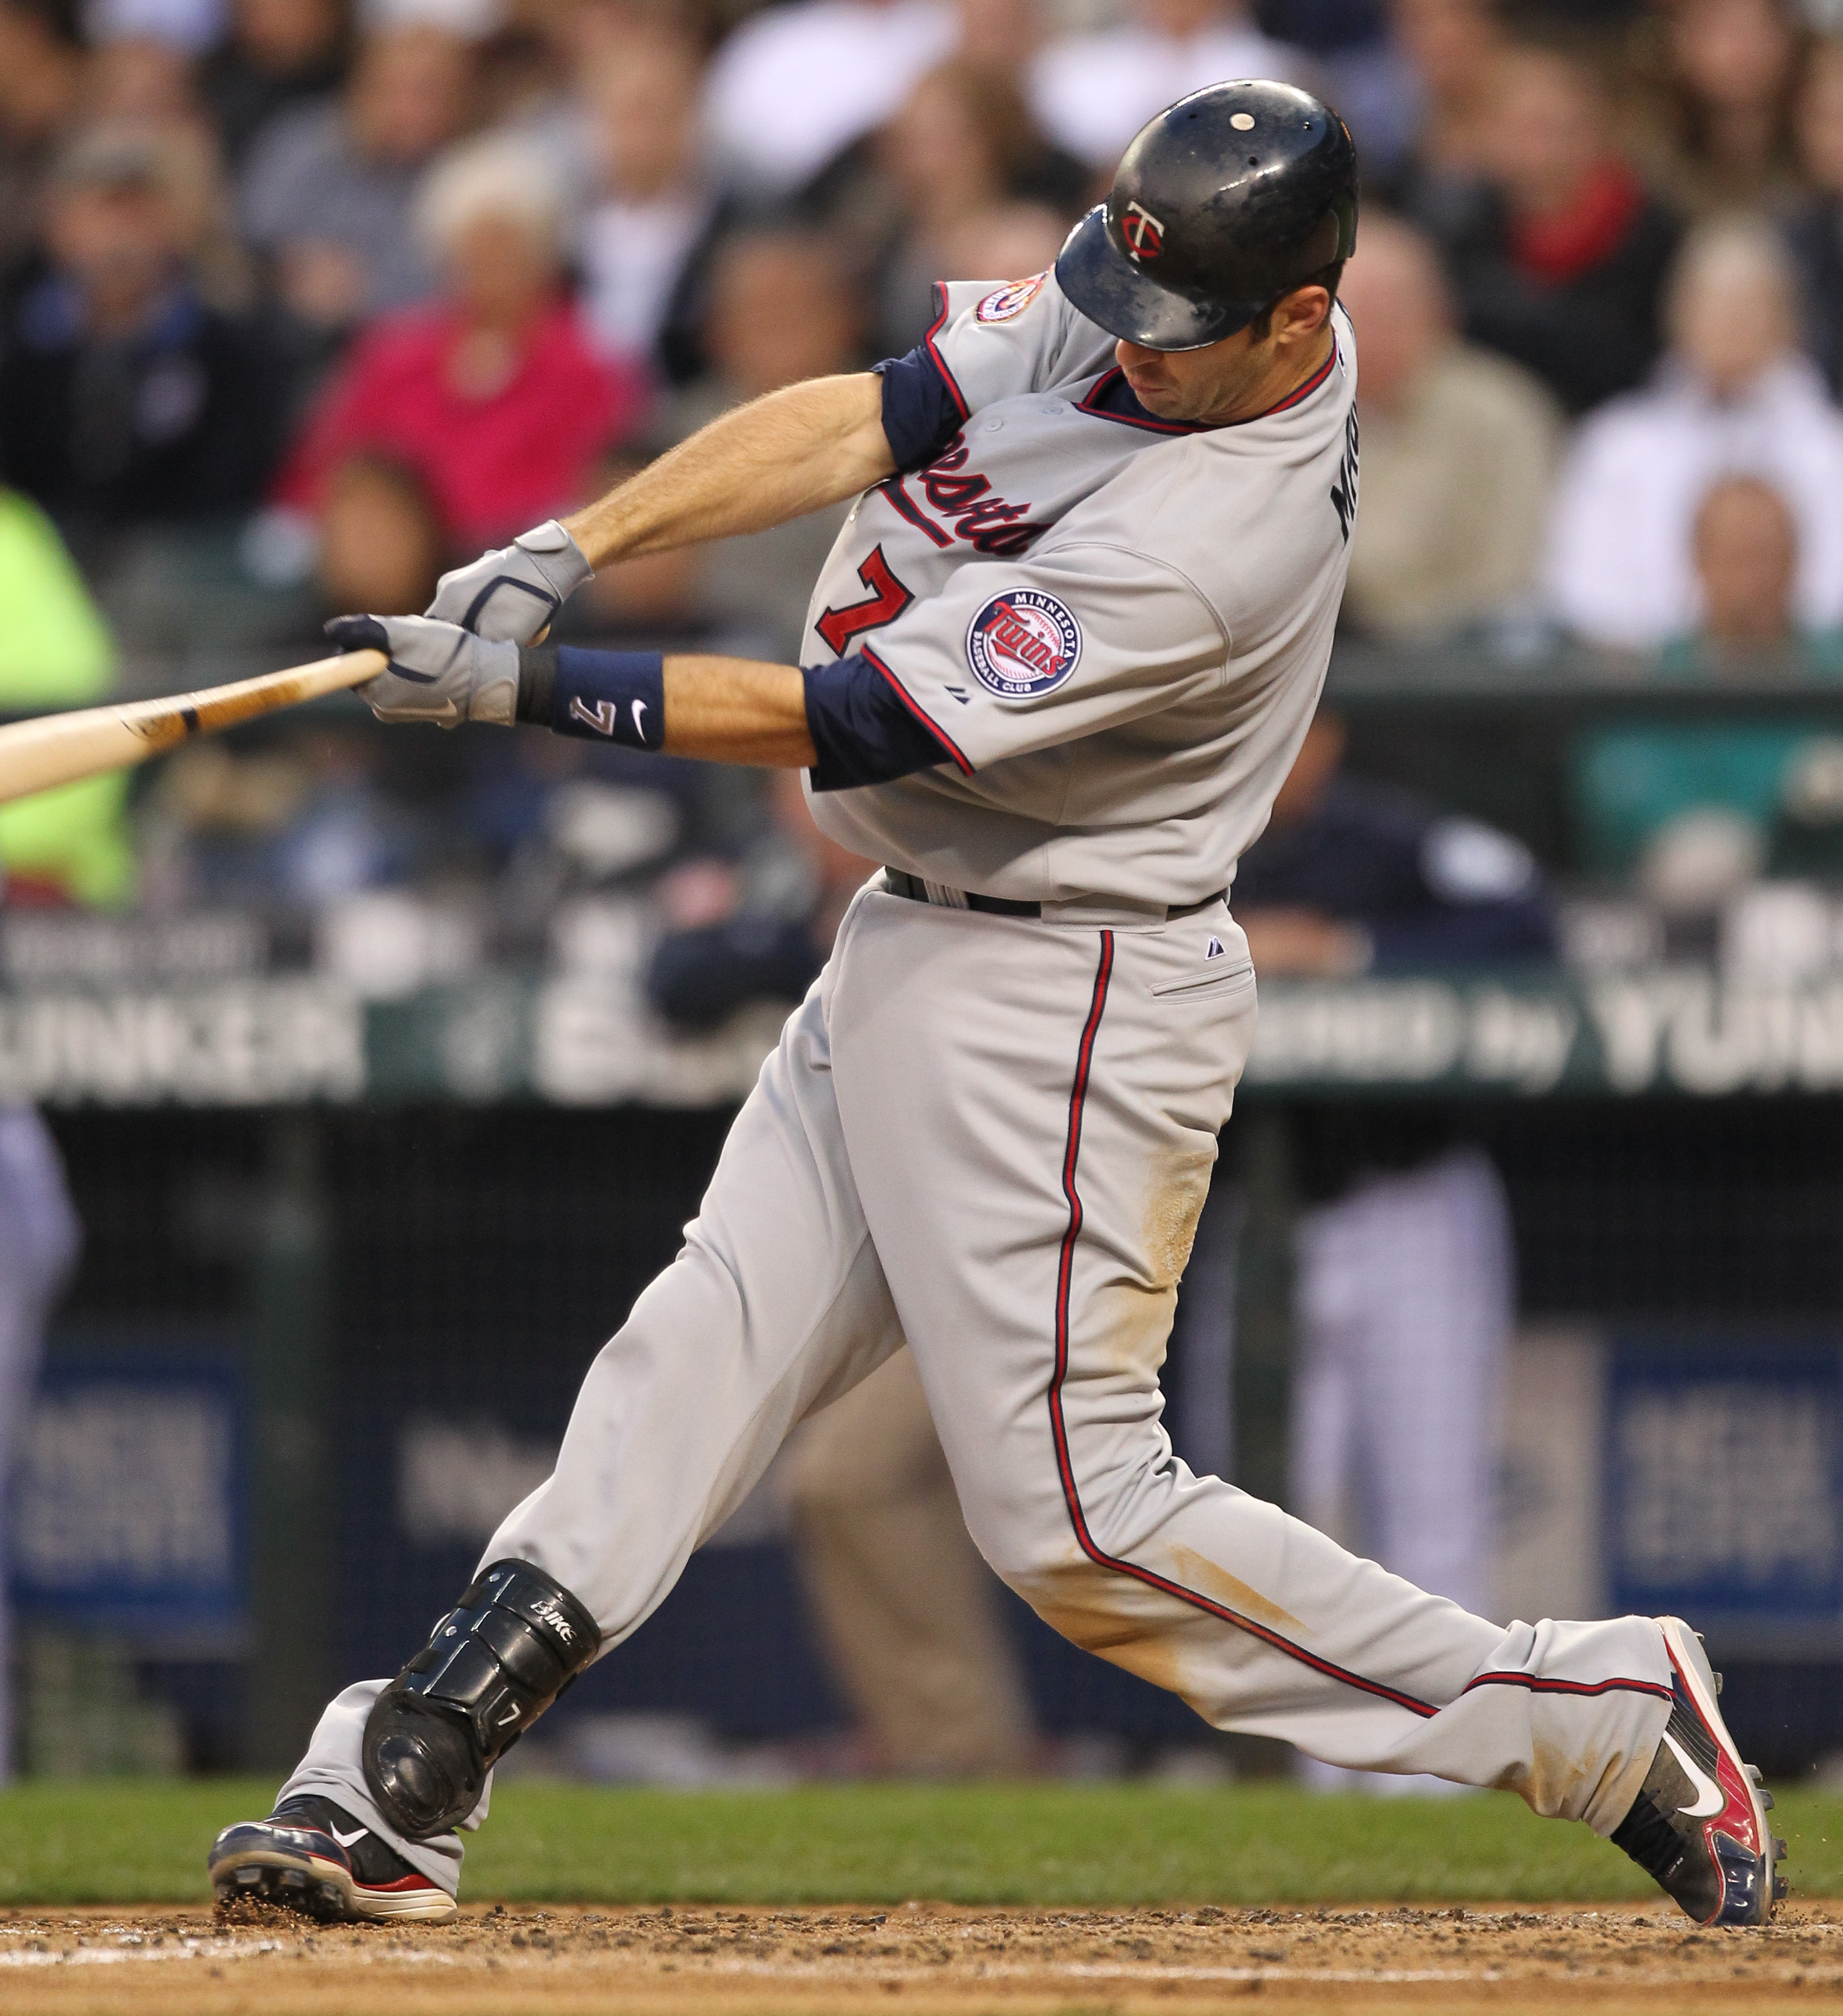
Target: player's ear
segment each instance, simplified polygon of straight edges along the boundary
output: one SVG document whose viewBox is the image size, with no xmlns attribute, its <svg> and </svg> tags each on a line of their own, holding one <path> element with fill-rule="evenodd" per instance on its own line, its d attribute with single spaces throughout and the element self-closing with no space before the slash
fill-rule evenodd
<svg viewBox="0 0 1843 2016">
<path fill-rule="evenodd" d="M 1313 284 L 1297 288 L 1282 297 L 1273 310 L 1274 331 L 1287 344 L 1302 343 L 1316 336 L 1330 319 L 1334 297 L 1326 286 Z"/>
</svg>

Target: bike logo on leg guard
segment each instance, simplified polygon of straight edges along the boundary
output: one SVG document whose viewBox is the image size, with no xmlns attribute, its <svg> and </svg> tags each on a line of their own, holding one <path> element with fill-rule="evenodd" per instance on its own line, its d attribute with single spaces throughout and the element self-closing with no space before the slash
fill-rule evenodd
<svg viewBox="0 0 1843 2016">
<path fill-rule="evenodd" d="M 552 1600 L 546 1598 L 535 1606 L 531 1613 L 535 1620 L 549 1625 L 567 1643 L 573 1643 L 575 1634 L 574 1630 Z"/>
</svg>

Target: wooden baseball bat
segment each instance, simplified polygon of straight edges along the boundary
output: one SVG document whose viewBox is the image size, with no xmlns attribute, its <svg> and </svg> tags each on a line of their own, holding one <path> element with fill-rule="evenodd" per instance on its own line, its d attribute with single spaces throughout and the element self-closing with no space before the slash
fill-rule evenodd
<svg viewBox="0 0 1843 2016">
<path fill-rule="evenodd" d="M 250 718 L 364 683 L 386 669 L 386 655 L 375 650 L 363 650 L 187 694 L 51 715 L 0 727 L 0 804 L 56 786 L 136 765 L 195 736 L 208 734 Z"/>
</svg>

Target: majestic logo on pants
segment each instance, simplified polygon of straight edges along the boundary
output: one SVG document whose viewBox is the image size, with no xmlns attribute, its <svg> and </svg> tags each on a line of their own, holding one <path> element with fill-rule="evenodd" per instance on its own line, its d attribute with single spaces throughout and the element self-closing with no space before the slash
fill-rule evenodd
<svg viewBox="0 0 1843 2016">
<path fill-rule="evenodd" d="M 1004 698 L 1031 698 L 1053 689 L 1068 679 L 1076 668 L 1082 648 L 1081 631 L 1073 614 L 1056 598 L 1036 589 L 1020 589 L 992 599 L 974 617 L 966 635 L 966 655 L 972 671 L 986 689 Z"/>
</svg>

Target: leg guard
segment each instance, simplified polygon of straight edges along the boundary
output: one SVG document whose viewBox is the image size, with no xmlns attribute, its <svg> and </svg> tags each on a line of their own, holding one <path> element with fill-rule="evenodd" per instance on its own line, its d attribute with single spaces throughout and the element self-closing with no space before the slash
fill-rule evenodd
<svg viewBox="0 0 1843 2016">
<path fill-rule="evenodd" d="M 463 1593 L 454 1610 L 437 1623 L 428 1643 L 377 1699 L 365 1723 L 362 1766 L 370 1792 L 391 1824 L 411 1840 L 427 1840 L 456 1826 L 479 1802 L 490 1768 L 598 1652 L 601 1635 L 592 1617 L 566 1589 L 527 1562 L 503 1561 L 492 1564 Z"/>
</svg>

